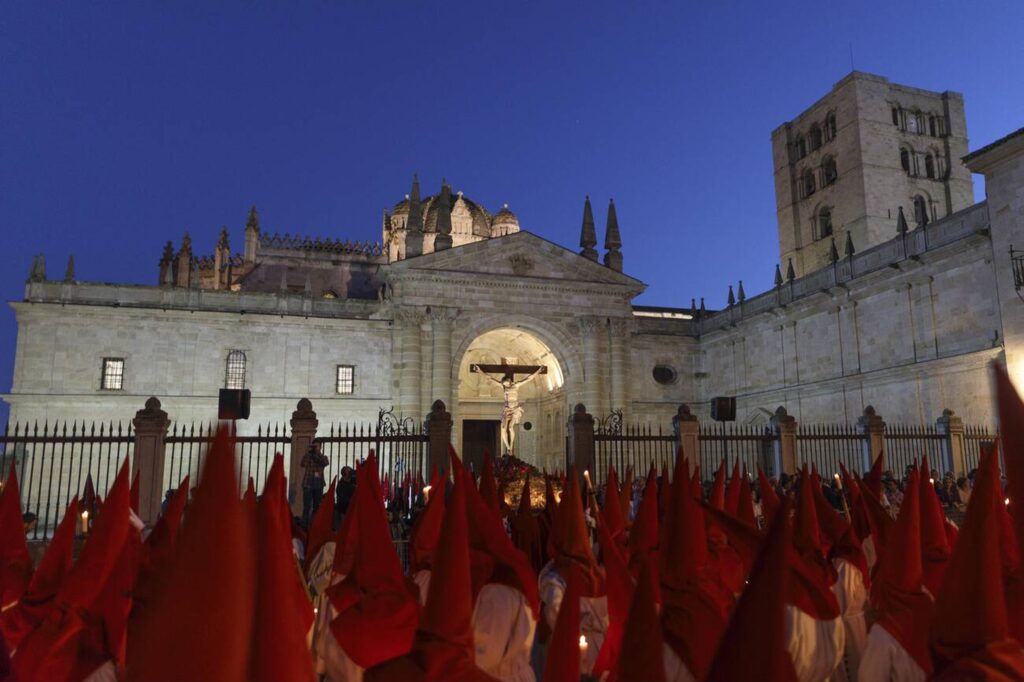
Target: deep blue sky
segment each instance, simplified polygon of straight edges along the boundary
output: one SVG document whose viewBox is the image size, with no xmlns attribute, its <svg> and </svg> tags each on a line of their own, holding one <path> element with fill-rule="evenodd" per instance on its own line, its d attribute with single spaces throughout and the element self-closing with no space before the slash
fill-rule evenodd
<svg viewBox="0 0 1024 682">
<path fill-rule="evenodd" d="M 67 256 L 74 253 L 80 280 L 155 283 L 162 244 L 190 230 L 200 253 L 211 251 L 221 224 L 228 224 L 237 250 L 248 206 L 258 205 L 264 230 L 379 240 L 381 210 L 403 197 L 416 171 L 430 194 L 443 178 L 493 211 L 507 201 L 527 230 L 576 249 L 584 194 L 592 195 L 602 240 L 605 205 L 614 196 L 622 231 L 626 271 L 650 285 L 640 303 L 683 306 L 703 294 L 709 306 L 723 305 L 728 284 L 742 278 L 749 296 L 770 286 L 777 255 L 770 131 L 808 106 L 849 71 L 851 42 L 856 68 L 919 87 L 964 92 L 972 150 L 1024 125 L 1024 7 L 1023 3 L 535 2 L 364 2 L 87 3 L 7 2 L 0 13 L 0 293 L 5 300 L 20 299 L 33 253 L 45 253 L 50 277 L 62 277 Z M 0 310 L 0 392 L 10 388 L 16 333 L 14 314 Z"/>
</svg>

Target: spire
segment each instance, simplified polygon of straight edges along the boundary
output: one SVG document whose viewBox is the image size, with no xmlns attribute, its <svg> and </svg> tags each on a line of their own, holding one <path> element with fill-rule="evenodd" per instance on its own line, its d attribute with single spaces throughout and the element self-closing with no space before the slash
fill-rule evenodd
<svg viewBox="0 0 1024 682">
<path fill-rule="evenodd" d="M 250 265 L 255 264 L 260 234 L 259 218 L 255 204 L 250 209 L 245 230 L 245 241 L 243 257 L 245 263 Z"/>
<path fill-rule="evenodd" d="M 423 218 L 420 203 L 420 190 L 418 176 L 414 175 L 411 191 L 409 195 L 406 242 L 406 257 L 410 257 L 422 255 L 423 235 Z"/>
<path fill-rule="evenodd" d="M 246 229 L 255 231 L 257 234 L 260 231 L 259 218 L 256 206 L 252 205 L 249 212 L 246 224 Z"/>
<path fill-rule="evenodd" d="M 186 231 L 182 240 L 181 247 L 176 256 L 176 263 L 175 272 L 176 280 L 175 285 L 179 287 L 186 287 L 190 286 L 192 267 L 192 244 L 190 234 Z"/>
<path fill-rule="evenodd" d="M 438 200 L 438 204 L 436 224 L 436 230 L 437 234 L 434 243 L 434 251 L 444 250 L 452 247 L 451 203 L 450 199 L 451 195 L 451 190 L 449 185 L 443 181 L 440 194 Z"/>
<path fill-rule="evenodd" d="M 73 283 L 75 279 L 75 267 L 74 256 L 70 254 L 68 260 L 64 277 L 64 281 L 67 283 Z"/>
<path fill-rule="evenodd" d="M 620 250 L 622 245 L 615 207 L 612 199 L 609 203 L 604 246 L 607 251 L 604 260 L 604 264 L 608 267 L 618 272 L 622 272 L 622 255 Z"/>
<path fill-rule="evenodd" d="M 700 307 L 699 309 L 700 317 L 704 317 L 706 313 L 706 309 L 705 304 L 704 297 L 701 297 L 700 302 Z"/>
<path fill-rule="evenodd" d="M 37 254 L 34 258 L 28 281 L 29 282 L 39 282 L 46 281 L 45 258 L 44 254 Z"/>
<path fill-rule="evenodd" d="M 587 196 L 585 202 L 580 242 L 582 249 L 580 253 L 584 257 L 596 262 L 598 259 L 598 254 L 595 248 L 597 244 L 596 232 L 592 212 L 589 196 Z"/>
<path fill-rule="evenodd" d="M 741 303 L 745 301 L 746 297 L 745 292 L 743 286 L 742 280 L 739 280 L 738 291 L 738 299 Z"/>
<path fill-rule="evenodd" d="M 847 231 L 845 244 L 844 249 L 844 253 L 845 257 L 850 258 L 854 255 L 855 251 L 851 232 Z"/>
<path fill-rule="evenodd" d="M 783 282 L 780 266 L 779 264 L 776 264 L 774 279 L 774 285 L 779 288 Z"/>
<path fill-rule="evenodd" d="M 391 218 L 388 210 L 385 208 L 383 212 L 382 231 L 385 236 L 390 230 L 391 228 Z"/>
<path fill-rule="evenodd" d="M 786 279 L 789 283 L 796 279 L 792 258 L 788 260 Z"/>
<path fill-rule="evenodd" d="M 217 245 L 218 249 L 222 249 L 229 250 L 229 240 L 228 231 L 226 226 L 222 226 L 219 236 L 218 244 Z"/>
<path fill-rule="evenodd" d="M 839 256 L 837 248 L 834 237 L 832 237 L 830 245 L 830 262 L 834 264 L 839 260 Z"/>
<path fill-rule="evenodd" d="M 908 225 L 903 211 L 903 207 L 899 205 L 898 209 L 897 226 L 897 232 L 902 235 L 907 233 L 908 229 Z"/>
<path fill-rule="evenodd" d="M 728 306 L 731 307 L 736 304 L 736 299 L 734 294 L 732 285 L 729 285 L 728 292 L 728 299 L 727 297 Z"/>
<path fill-rule="evenodd" d="M 695 298 L 692 297 L 691 300 L 690 313 L 692 317 L 696 317 L 697 313 L 697 309 L 696 302 Z"/>
</svg>

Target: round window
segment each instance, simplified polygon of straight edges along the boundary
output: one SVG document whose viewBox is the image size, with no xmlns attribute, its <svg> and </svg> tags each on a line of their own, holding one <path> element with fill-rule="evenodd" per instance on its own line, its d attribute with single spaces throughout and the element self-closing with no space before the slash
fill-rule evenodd
<svg viewBox="0 0 1024 682">
<path fill-rule="evenodd" d="M 656 365 L 653 370 L 653 377 L 656 382 L 663 385 L 670 385 L 676 382 L 678 376 L 675 369 L 666 365 Z"/>
<path fill-rule="evenodd" d="M 529 421 L 523 422 L 523 426 L 524 430 L 528 431 L 532 429 L 532 423 Z"/>
</svg>

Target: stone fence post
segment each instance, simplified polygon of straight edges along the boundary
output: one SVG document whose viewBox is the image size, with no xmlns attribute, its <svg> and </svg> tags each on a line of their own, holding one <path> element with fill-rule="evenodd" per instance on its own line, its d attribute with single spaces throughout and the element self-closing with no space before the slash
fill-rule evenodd
<svg viewBox="0 0 1024 682">
<path fill-rule="evenodd" d="M 293 514 L 301 517 L 303 508 L 302 489 L 302 481 L 303 475 L 301 463 L 302 459 L 316 435 L 318 424 L 317 414 L 313 409 L 311 401 L 306 398 L 300 399 L 290 421 L 291 431 L 291 453 L 288 468 L 288 496 Z M 331 471 L 329 475 L 336 473 Z"/>
<path fill-rule="evenodd" d="M 692 414 L 688 405 L 682 404 L 678 409 L 676 415 L 672 418 L 673 428 L 676 435 L 678 447 L 682 449 L 683 455 L 690 461 L 691 469 L 699 464 L 699 438 L 700 424 L 698 418 Z"/>
<path fill-rule="evenodd" d="M 797 470 L 796 439 L 797 423 L 794 417 L 790 415 L 783 406 L 779 406 L 771 419 L 771 427 L 776 437 L 773 446 L 772 476 L 779 477 L 782 473 L 795 474 Z"/>
<path fill-rule="evenodd" d="M 946 437 L 941 442 L 945 469 L 953 472 L 957 475 L 966 475 L 967 469 L 965 458 L 964 426 L 961 418 L 955 415 L 954 411 L 950 409 L 945 409 L 941 417 L 936 420 L 936 431 Z"/>
<path fill-rule="evenodd" d="M 154 396 L 146 401 L 144 409 L 137 411 L 133 420 L 134 434 L 134 450 L 132 479 L 138 474 L 140 486 L 139 508 L 138 512 L 141 519 L 148 525 L 154 524 L 159 516 L 164 493 L 165 449 L 165 440 L 170 421 L 166 412 L 161 409 L 161 402 Z"/>
<path fill-rule="evenodd" d="M 427 417 L 428 447 L 429 454 L 428 459 L 430 468 L 436 468 L 441 476 L 446 476 L 449 466 L 449 450 L 451 442 L 452 426 L 453 422 L 450 414 L 447 410 L 445 404 L 440 398 L 433 402 L 430 412 Z"/>
<path fill-rule="evenodd" d="M 876 412 L 872 405 L 868 405 L 864 410 L 863 415 L 858 418 L 857 426 L 860 433 L 865 436 L 863 443 L 863 472 L 869 471 L 877 458 L 884 453 L 885 422 Z M 884 460 L 881 467 L 885 468 Z"/>
<path fill-rule="evenodd" d="M 574 464 L 578 476 L 582 476 L 583 472 L 593 468 L 595 458 L 594 447 L 594 418 L 587 412 L 586 407 L 581 403 L 577 403 L 570 419 L 570 453 L 571 461 L 567 464 Z"/>
</svg>

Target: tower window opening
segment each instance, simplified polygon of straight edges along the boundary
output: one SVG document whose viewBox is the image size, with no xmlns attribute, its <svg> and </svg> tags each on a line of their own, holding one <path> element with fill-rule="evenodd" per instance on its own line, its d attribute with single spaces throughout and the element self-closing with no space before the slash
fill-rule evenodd
<svg viewBox="0 0 1024 682">
<path fill-rule="evenodd" d="M 837 178 L 837 173 L 836 164 L 834 158 L 830 156 L 826 156 L 822 163 L 822 170 L 823 186 L 827 186 L 833 184 Z"/>
<path fill-rule="evenodd" d="M 915 219 L 917 227 L 923 227 L 927 225 L 929 221 L 927 203 L 922 196 L 919 195 L 914 197 L 913 202 Z"/>
<path fill-rule="evenodd" d="M 925 158 L 925 166 L 926 176 L 931 179 L 934 179 L 936 176 L 934 159 L 931 154 L 927 154 Z"/>
<path fill-rule="evenodd" d="M 831 236 L 833 233 L 833 229 L 831 209 L 827 207 L 823 207 L 818 214 L 818 232 L 817 239 L 822 239 Z"/>
</svg>

